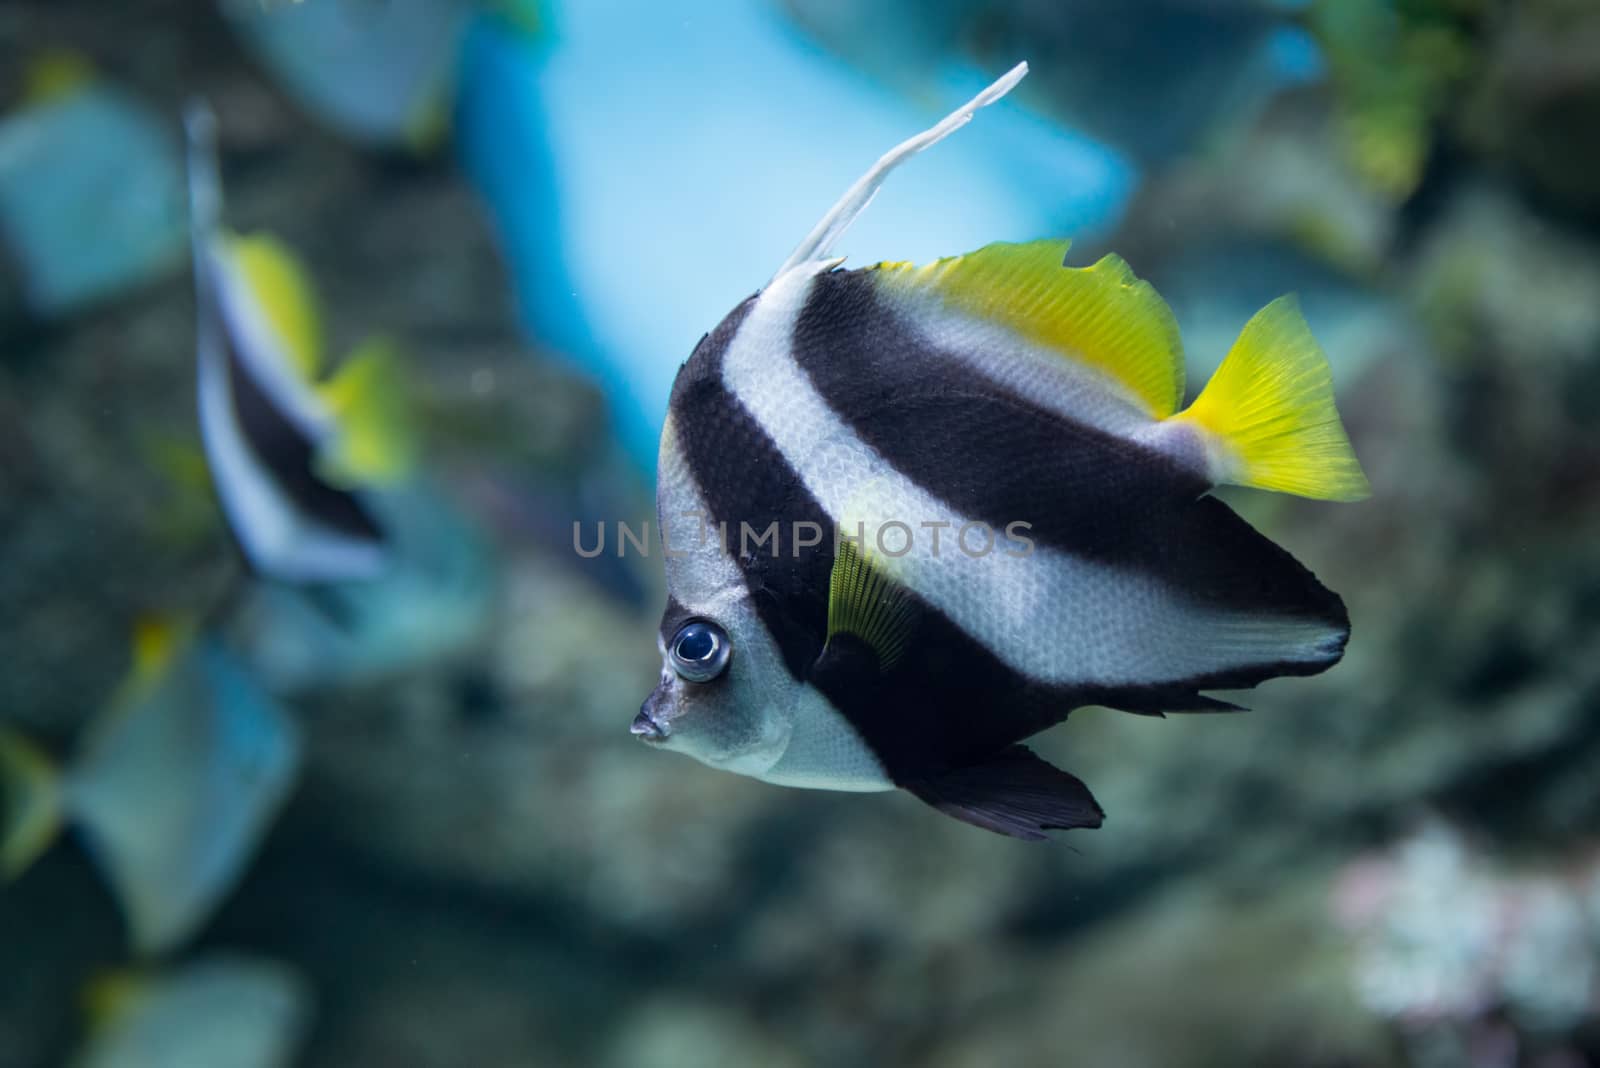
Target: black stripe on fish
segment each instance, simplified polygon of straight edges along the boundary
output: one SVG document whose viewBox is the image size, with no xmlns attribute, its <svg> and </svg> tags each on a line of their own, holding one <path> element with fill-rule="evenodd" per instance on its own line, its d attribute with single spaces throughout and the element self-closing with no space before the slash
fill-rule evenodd
<svg viewBox="0 0 1600 1068">
<path fill-rule="evenodd" d="M 1063 720 L 1074 707 L 1097 703 L 1135 712 L 1230 709 L 1236 707 L 1199 694 L 1201 686 L 1248 686 L 1260 678 L 1247 672 L 1160 686 L 1066 687 L 1037 681 L 1010 668 L 938 610 L 911 593 L 918 619 L 910 650 L 891 673 L 881 673 L 874 653 L 848 635 L 837 636 L 824 653 L 832 544 L 825 542 L 795 559 L 789 552 L 741 554 L 731 545 L 762 623 L 777 645 L 791 677 L 816 686 L 851 723 L 897 784 L 987 759 L 1016 742 Z M 723 356 L 751 306 L 748 300 L 701 342 L 676 379 L 670 404 L 671 418 L 687 466 L 714 523 L 727 522 L 734 541 L 741 520 L 761 530 L 775 519 L 786 532 L 794 522 L 812 521 L 831 533 L 831 520 L 754 417 L 725 388 L 722 377 Z M 680 603 L 669 601 L 660 631 L 667 642 L 689 614 Z"/>
<path fill-rule="evenodd" d="M 722 378 L 723 356 L 757 297 L 750 298 L 733 311 L 697 347 L 676 378 L 668 408 L 687 464 L 709 513 L 711 526 L 726 523 L 728 549 L 736 556 L 759 613 L 793 678 L 802 679 L 821 651 L 826 629 L 828 589 L 832 562 L 831 543 L 795 557 L 785 547 L 775 556 L 765 547 L 746 557 L 740 551 L 741 521 L 760 533 L 774 520 L 780 521 L 780 537 L 786 537 L 790 522 L 812 521 L 831 534 L 831 522 L 819 504 L 808 495 L 776 446 L 747 409 L 725 389 Z M 661 516 L 663 523 L 682 522 L 681 517 Z"/>
<path fill-rule="evenodd" d="M 669 593 L 666 604 L 659 627 L 659 633 L 663 643 L 670 647 L 677 632 L 685 623 L 694 618 L 696 615 Z"/>
<path fill-rule="evenodd" d="M 385 537 L 380 526 L 353 494 L 332 487 L 318 477 L 314 469 L 315 446 L 276 406 L 257 382 L 235 348 L 232 338 L 227 336 L 225 347 L 233 415 L 254 457 L 272 476 L 274 481 L 301 513 L 340 534 L 381 544 Z"/>
<path fill-rule="evenodd" d="M 1209 495 L 1205 480 L 1165 455 L 1038 406 L 1012 393 L 954 354 L 931 344 L 877 293 L 874 271 L 833 271 L 817 277 L 793 328 L 793 356 L 829 407 L 903 476 L 959 513 L 1001 529 L 1016 519 L 1034 524 L 1027 534 L 1038 543 L 1094 562 L 1141 568 L 1199 604 L 1271 616 L 1323 622 L 1336 632 L 1348 630 L 1343 602 L 1291 556 Z M 1313 664 L 1261 665 L 1245 686 L 1277 674 L 1313 674 L 1338 661 L 1343 641 L 1330 642 L 1328 658 Z"/>
</svg>

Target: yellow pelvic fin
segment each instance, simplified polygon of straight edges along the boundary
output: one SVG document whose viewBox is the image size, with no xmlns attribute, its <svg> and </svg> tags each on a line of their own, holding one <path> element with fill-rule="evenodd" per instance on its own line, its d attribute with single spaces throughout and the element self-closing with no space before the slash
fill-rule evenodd
<svg viewBox="0 0 1600 1068">
<path fill-rule="evenodd" d="M 1016 244 L 994 243 L 969 254 L 943 259 L 922 267 L 903 264 L 879 264 L 885 286 L 905 293 L 931 288 L 948 305 L 974 317 L 1002 323 L 1025 338 L 1089 366 L 1119 382 L 1151 415 L 1162 419 L 1176 411 L 1185 386 L 1182 347 L 1176 320 L 1165 302 L 1150 284 L 1136 277 L 1123 259 L 1109 254 L 1090 267 L 1072 268 L 1062 266 L 1070 242 L 1063 239 Z"/>
<path fill-rule="evenodd" d="M 63 800 L 59 771 L 49 757 L 27 739 L 9 730 L 0 729 L 0 878 L 7 880 L 17 877 L 48 849 L 60 832 L 63 818 Z"/>
<path fill-rule="evenodd" d="M 323 359 L 321 315 L 308 274 L 294 253 L 274 236 L 264 234 L 231 237 L 227 243 L 235 266 L 243 275 L 249 289 L 298 373 L 309 383 L 320 374 Z"/>
<path fill-rule="evenodd" d="M 914 607 L 905 589 L 888 577 L 872 562 L 870 549 L 864 551 L 851 540 L 840 539 L 831 574 L 827 637 L 830 642 L 836 634 L 851 634 L 865 642 L 876 653 L 881 671 L 891 669 L 905 654 L 915 622 Z"/>
<path fill-rule="evenodd" d="M 405 477 L 415 466 L 417 449 L 397 348 L 390 340 L 379 337 L 364 342 L 347 357 L 332 378 L 318 388 L 339 429 L 318 458 L 319 473 L 333 483 L 347 488 L 358 485 L 392 485 Z"/>
<path fill-rule="evenodd" d="M 1177 418 L 1188 421 L 1206 432 L 1214 480 L 1324 500 L 1351 501 L 1369 496 L 1369 485 L 1337 413 L 1330 367 L 1292 295 L 1269 303 L 1248 322 L 1235 344 L 1194 403 Z"/>
</svg>

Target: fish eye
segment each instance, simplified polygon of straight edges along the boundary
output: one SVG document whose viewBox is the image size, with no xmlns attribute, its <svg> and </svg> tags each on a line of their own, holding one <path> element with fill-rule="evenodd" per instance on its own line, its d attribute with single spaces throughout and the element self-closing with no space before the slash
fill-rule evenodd
<svg viewBox="0 0 1600 1068">
<path fill-rule="evenodd" d="M 726 669 L 731 653 L 731 647 L 725 631 L 715 624 L 707 621 L 691 621 L 680 628 L 671 644 L 671 657 L 674 669 L 684 679 L 694 682 L 708 682 L 720 675 Z"/>
</svg>

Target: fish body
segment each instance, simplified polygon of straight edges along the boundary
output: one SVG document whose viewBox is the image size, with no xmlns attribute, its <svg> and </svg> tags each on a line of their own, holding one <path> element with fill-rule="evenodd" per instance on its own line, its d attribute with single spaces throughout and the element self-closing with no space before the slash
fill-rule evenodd
<svg viewBox="0 0 1600 1068">
<path fill-rule="evenodd" d="M 311 1018 L 311 994 L 303 978 L 286 966 L 273 962 L 231 955 L 211 955 L 173 970 L 154 973 L 111 973 L 92 981 L 84 998 L 89 1008 L 89 1036 L 72 1063 L 82 1068 L 205 1068 L 286 1068 L 294 1062 Z"/>
<path fill-rule="evenodd" d="M 0 115 L 0 312 L 10 313 L 7 275 L 14 271 L 20 313 L 41 320 L 60 320 L 84 308 L 170 273 L 183 261 L 182 167 L 160 114 L 144 104 L 136 94 L 95 75 L 87 60 L 56 52 L 22 65 L 30 93 L 21 108 Z"/>
<path fill-rule="evenodd" d="M 1184 411 L 1182 342 L 1167 305 L 1115 255 L 1087 268 L 1065 267 L 1066 241 L 998 244 L 919 268 L 897 263 L 843 271 L 830 246 L 897 164 L 951 132 L 1026 71 L 1021 67 L 944 123 L 892 151 L 840 201 L 763 290 L 743 303 L 700 343 L 678 374 L 660 447 L 657 490 L 670 597 L 660 630 L 664 672 L 633 725 L 636 735 L 712 764 L 780 784 L 848 790 L 906 789 L 951 815 L 1005 834 L 1040 838 L 1048 827 L 1098 826 L 1102 813 L 1085 786 L 1018 744 L 1089 703 L 1147 714 L 1236 708 L 1206 692 L 1324 671 L 1341 657 L 1349 627 L 1341 599 L 1207 491 L 1223 481 L 1337 500 L 1364 496 L 1366 485 L 1334 409 L 1328 366 L 1291 299 L 1276 300 L 1251 319 L 1205 391 Z"/>
<path fill-rule="evenodd" d="M 70 762 L 60 771 L 21 738 L 0 733 L 0 777 L 12 802 L 0 842 L 0 867 L 16 875 L 49 845 L 62 825 L 76 828 L 123 910 L 133 948 L 141 954 L 159 953 L 188 939 L 211 914 L 235 884 L 295 782 L 300 760 L 300 734 L 281 708 L 255 684 L 239 662 L 209 637 L 189 638 L 168 625 L 144 633 L 129 680 L 85 732 Z"/>
</svg>

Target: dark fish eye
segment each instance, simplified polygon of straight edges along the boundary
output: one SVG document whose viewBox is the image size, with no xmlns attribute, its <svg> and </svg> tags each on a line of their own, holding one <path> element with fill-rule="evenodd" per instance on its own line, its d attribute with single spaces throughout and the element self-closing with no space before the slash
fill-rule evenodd
<svg viewBox="0 0 1600 1068">
<path fill-rule="evenodd" d="M 680 628 L 672 642 L 671 653 L 674 669 L 684 679 L 695 682 L 707 682 L 717 677 L 726 669 L 731 653 L 731 647 L 726 634 L 721 627 L 707 621 L 691 621 Z"/>
</svg>

